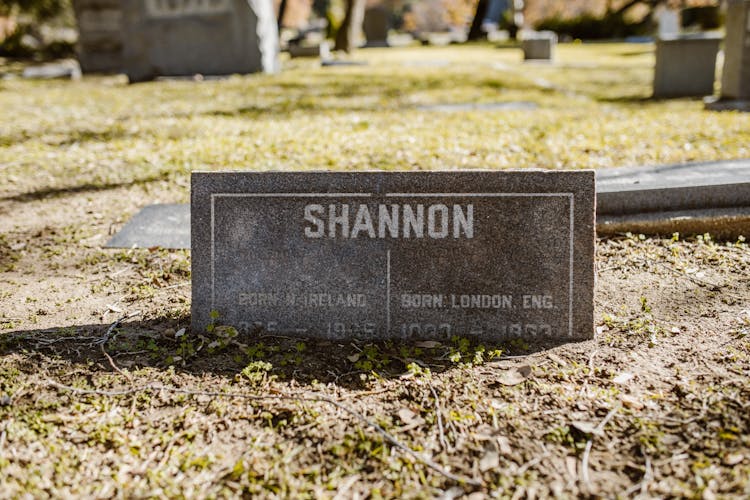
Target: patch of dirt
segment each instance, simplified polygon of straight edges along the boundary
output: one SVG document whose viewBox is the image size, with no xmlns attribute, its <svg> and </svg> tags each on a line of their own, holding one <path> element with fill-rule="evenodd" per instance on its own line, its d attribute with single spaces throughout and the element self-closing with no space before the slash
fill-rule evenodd
<svg viewBox="0 0 750 500">
<path fill-rule="evenodd" d="M 145 203 L 175 200 L 168 183 L 158 183 L 59 196 L 53 199 L 0 201 L 0 229 L 0 417 L 0 496 L 157 496 L 261 495 L 271 497 L 461 497 L 633 496 L 746 497 L 750 492 L 750 251 L 744 242 L 714 242 L 710 238 L 656 239 L 627 236 L 600 239 L 597 244 L 596 340 L 556 346 L 532 346 L 520 341 L 504 345 L 481 345 L 459 338 L 447 343 L 332 343 L 274 337 L 250 338 L 225 328 L 203 337 L 184 330 L 189 324 L 189 253 L 160 250 L 101 250 L 109 233 Z M 137 316 L 116 325 L 116 319 L 138 312 Z"/>
</svg>

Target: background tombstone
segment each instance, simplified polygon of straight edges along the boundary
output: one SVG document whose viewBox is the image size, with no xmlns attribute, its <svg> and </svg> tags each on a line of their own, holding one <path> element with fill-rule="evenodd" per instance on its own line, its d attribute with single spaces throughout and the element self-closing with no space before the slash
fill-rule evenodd
<svg viewBox="0 0 750 500">
<path fill-rule="evenodd" d="M 121 71 L 123 66 L 122 12 L 120 0 L 73 0 L 73 6 L 78 26 L 79 36 L 77 49 L 79 62 L 81 69 L 84 73 L 100 72 L 107 73 Z"/>
<path fill-rule="evenodd" d="M 544 60 L 551 61 L 554 57 L 555 48 L 557 44 L 557 36 L 554 32 L 548 31 L 532 32 L 534 31 L 524 31 L 522 41 L 522 47 L 525 60 Z"/>
<path fill-rule="evenodd" d="M 367 9 L 364 14 L 363 28 L 366 41 L 365 47 L 388 47 L 388 33 L 390 26 L 390 16 L 388 11 L 384 8 L 380 6 L 376 6 Z"/>
<path fill-rule="evenodd" d="M 704 34 L 685 35 L 660 39 L 656 41 L 656 60 L 654 77 L 653 92 L 653 97 L 675 97 L 704 96 L 713 94 L 715 77 L 716 59 L 721 40 L 721 36 Z"/>
<path fill-rule="evenodd" d="M 678 35 L 681 29 L 680 23 L 681 25 L 680 11 L 669 7 L 665 5 L 661 4 L 655 8 L 654 13 L 657 19 L 658 29 L 658 37 L 661 38 Z"/>
<path fill-rule="evenodd" d="M 729 0 L 726 21 L 725 59 L 722 80 L 721 96 L 725 99 L 750 100 L 750 0 Z"/>
<path fill-rule="evenodd" d="M 161 76 L 188 76 L 196 74 L 223 75 L 238 73 L 273 72 L 278 69 L 278 33 L 272 0 L 187 0 L 176 2 L 165 0 L 133 0 L 122 2 L 124 35 L 124 69 L 131 81 L 142 81 Z"/>
</svg>

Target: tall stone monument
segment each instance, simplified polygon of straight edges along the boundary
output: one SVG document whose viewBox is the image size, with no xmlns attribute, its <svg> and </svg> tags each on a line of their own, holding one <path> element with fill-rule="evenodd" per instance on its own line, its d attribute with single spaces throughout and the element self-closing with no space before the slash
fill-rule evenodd
<svg viewBox="0 0 750 500">
<path fill-rule="evenodd" d="M 707 108 L 712 109 L 743 109 L 750 112 L 750 0 L 729 0 L 727 5 L 725 46 L 724 50 L 725 56 L 721 86 L 721 96 L 719 100 L 707 102 Z"/>
</svg>

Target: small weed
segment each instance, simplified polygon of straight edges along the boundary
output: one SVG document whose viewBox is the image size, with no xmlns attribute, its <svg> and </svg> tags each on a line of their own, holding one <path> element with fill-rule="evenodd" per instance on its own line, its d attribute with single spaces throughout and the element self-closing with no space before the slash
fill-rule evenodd
<svg viewBox="0 0 750 500">
<path fill-rule="evenodd" d="M 273 368 L 273 364 L 263 361 L 255 361 L 250 363 L 241 371 L 241 375 L 253 384 L 255 385 L 259 384 L 266 379 L 267 375 Z"/>
</svg>

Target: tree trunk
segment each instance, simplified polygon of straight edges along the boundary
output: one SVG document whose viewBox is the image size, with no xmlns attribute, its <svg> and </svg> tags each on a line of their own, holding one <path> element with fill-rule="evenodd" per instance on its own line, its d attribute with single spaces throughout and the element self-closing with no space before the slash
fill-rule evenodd
<svg viewBox="0 0 750 500">
<path fill-rule="evenodd" d="M 365 0 L 347 0 L 346 3 L 345 17 L 336 35 L 334 50 L 342 50 L 348 53 L 352 51 L 357 38 L 360 32 L 364 13 Z"/>
<path fill-rule="evenodd" d="M 484 37 L 484 33 L 482 30 L 482 24 L 487 12 L 487 9 L 489 4 L 489 0 L 478 0 L 477 7 L 475 13 L 467 38 L 469 40 L 479 40 Z"/>
<path fill-rule="evenodd" d="M 279 33 L 281 33 L 283 22 L 283 20 L 287 5 L 287 0 L 281 0 L 279 7 L 277 22 L 277 26 Z"/>
</svg>

